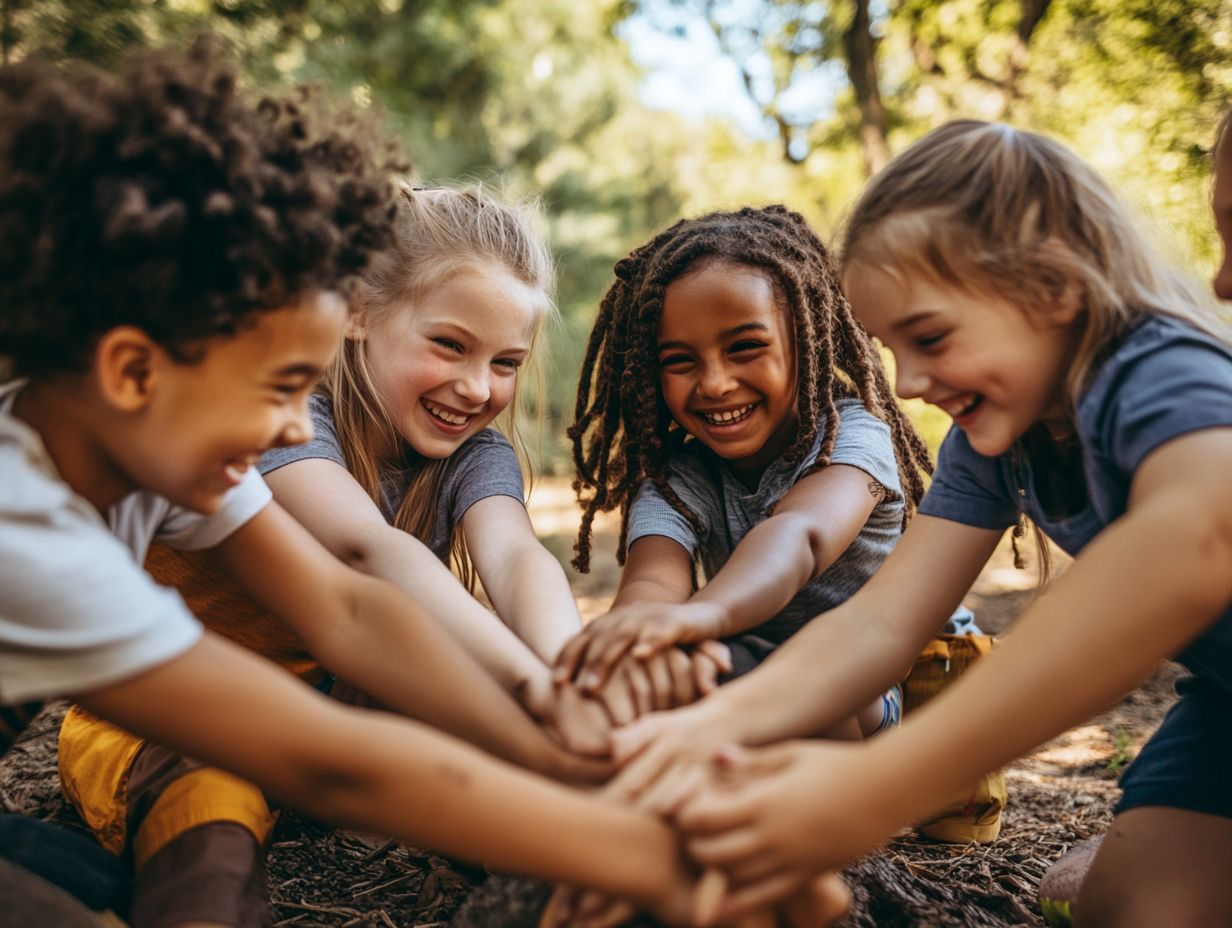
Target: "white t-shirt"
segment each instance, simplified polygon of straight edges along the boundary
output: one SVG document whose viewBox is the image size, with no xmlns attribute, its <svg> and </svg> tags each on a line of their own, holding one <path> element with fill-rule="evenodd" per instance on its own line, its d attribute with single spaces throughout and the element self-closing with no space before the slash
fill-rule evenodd
<svg viewBox="0 0 1232 928">
<path fill-rule="evenodd" d="M 133 493 L 109 509 L 106 519 L 60 477 L 38 434 L 10 413 L 22 381 L 0 385 L 0 705 L 86 692 L 123 679 L 182 654 L 200 638 L 201 628 L 176 591 L 159 586 L 141 567 L 153 539 L 184 550 L 214 547 L 254 516 L 271 500 L 271 492 L 254 468 L 228 493 L 219 509 L 208 517 L 173 505 L 165 499 L 143 490 Z"/>
</svg>

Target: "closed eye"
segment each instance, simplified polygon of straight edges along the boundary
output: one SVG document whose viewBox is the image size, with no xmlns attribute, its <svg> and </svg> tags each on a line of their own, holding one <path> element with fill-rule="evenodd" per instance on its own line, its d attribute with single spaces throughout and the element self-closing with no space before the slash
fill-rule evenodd
<svg viewBox="0 0 1232 928">
<path fill-rule="evenodd" d="M 306 390 L 311 386 L 311 382 L 296 382 L 294 383 L 283 382 L 273 384 L 271 388 L 276 393 L 283 397 L 294 397 Z"/>
<path fill-rule="evenodd" d="M 678 367 L 685 364 L 691 363 L 692 359 L 690 356 L 682 354 L 674 354 L 661 357 L 659 362 L 661 368 L 674 367 Z"/>
<path fill-rule="evenodd" d="M 941 343 L 946 337 L 948 333 L 943 332 L 917 336 L 915 340 L 916 345 L 921 348 L 928 348 L 935 347 Z"/>
<path fill-rule="evenodd" d="M 521 360 L 514 358 L 499 358 L 494 359 L 493 364 L 514 371 L 518 370 L 522 364 Z"/>
<path fill-rule="evenodd" d="M 767 347 L 766 342 L 758 340 L 747 339 L 734 342 L 729 348 L 729 353 L 736 354 L 754 351 Z"/>
<path fill-rule="evenodd" d="M 463 348 L 461 344 L 455 340 L 443 337 L 435 337 L 431 341 L 449 350 L 458 353 L 463 353 Z"/>
</svg>

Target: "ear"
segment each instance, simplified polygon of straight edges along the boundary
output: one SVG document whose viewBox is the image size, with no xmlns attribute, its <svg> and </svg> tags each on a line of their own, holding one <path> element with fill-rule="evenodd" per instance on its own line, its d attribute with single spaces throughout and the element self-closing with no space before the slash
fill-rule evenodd
<svg viewBox="0 0 1232 928">
<path fill-rule="evenodd" d="M 1080 281 L 1071 277 L 1067 282 L 1063 291 L 1048 312 L 1048 318 L 1055 325 L 1059 327 L 1067 327 L 1073 325 L 1086 311 L 1086 288 Z"/>
<path fill-rule="evenodd" d="M 158 381 L 157 371 L 159 359 L 166 353 L 142 330 L 132 326 L 120 326 L 105 332 L 99 340 L 94 350 L 93 367 L 100 391 L 107 402 L 125 412 L 137 412 L 149 404 Z"/>
</svg>

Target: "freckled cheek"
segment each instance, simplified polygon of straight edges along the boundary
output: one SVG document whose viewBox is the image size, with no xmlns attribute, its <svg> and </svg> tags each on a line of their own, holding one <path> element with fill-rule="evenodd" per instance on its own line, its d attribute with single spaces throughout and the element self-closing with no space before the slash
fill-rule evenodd
<svg viewBox="0 0 1232 928">
<path fill-rule="evenodd" d="M 489 409 L 492 418 L 506 409 L 514 399 L 515 393 L 515 385 L 513 376 L 492 383 L 489 404 Z"/>
</svg>

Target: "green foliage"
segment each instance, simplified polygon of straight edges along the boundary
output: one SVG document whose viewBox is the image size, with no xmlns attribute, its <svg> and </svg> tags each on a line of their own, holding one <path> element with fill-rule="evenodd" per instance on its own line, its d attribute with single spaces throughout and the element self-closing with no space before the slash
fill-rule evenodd
<svg viewBox="0 0 1232 928">
<path fill-rule="evenodd" d="M 572 412 L 577 362 L 614 261 L 675 218 L 713 209 L 780 201 L 802 211 L 829 237 L 856 194 L 869 166 L 858 99 L 848 80 L 848 42 L 860 0 L 391 0 L 0 0 L 0 50 L 9 62 L 30 54 L 85 58 L 108 66 L 130 46 L 182 43 L 205 27 L 230 40 L 248 74 L 261 85 L 318 79 L 362 106 L 378 106 L 413 158 L 416 175 L 431 183 L 482 180 L 515 195 L 542 198 L 557 262 L 563 326 L 549 340 L 555 371 L 547 399 L 551 456 L 563 467 L 563 425 Z M 1001 118 L 1060 137 L 1103 171 L 1153 225 L 1161 248 L 1200 277 L 1214 264 L 1216 244 L 1207 210 L 1208 150 L 1219 114 L 1232 104 L 1232 0 L 887 0 L 868 6 L 886 142 L 893 151 L 955 115 Z M 670 113 L 650 111 L 638 98 L 639 74 L 615 26 L 634 15 L 665 23 L 686 12 L 706 18 L 726 52 L 749 73 L 748 91 L 768 121 L 770 139 L 750 139 L 722 120 L 690 122 Z M 944 415 L 920 409 L 911 413 L 934 448 L 947 427 Z"/>
<path fill-rule="evenodd" d="M 1118 727 L 1113 740 L 1114 744 L 1113 751 L 1106 765 L 1106 769 L 1113 774 L 1117 774 L 1133 760 L 1134 754 L 1130 737 L 1122 727 Z"/>
</svg>

